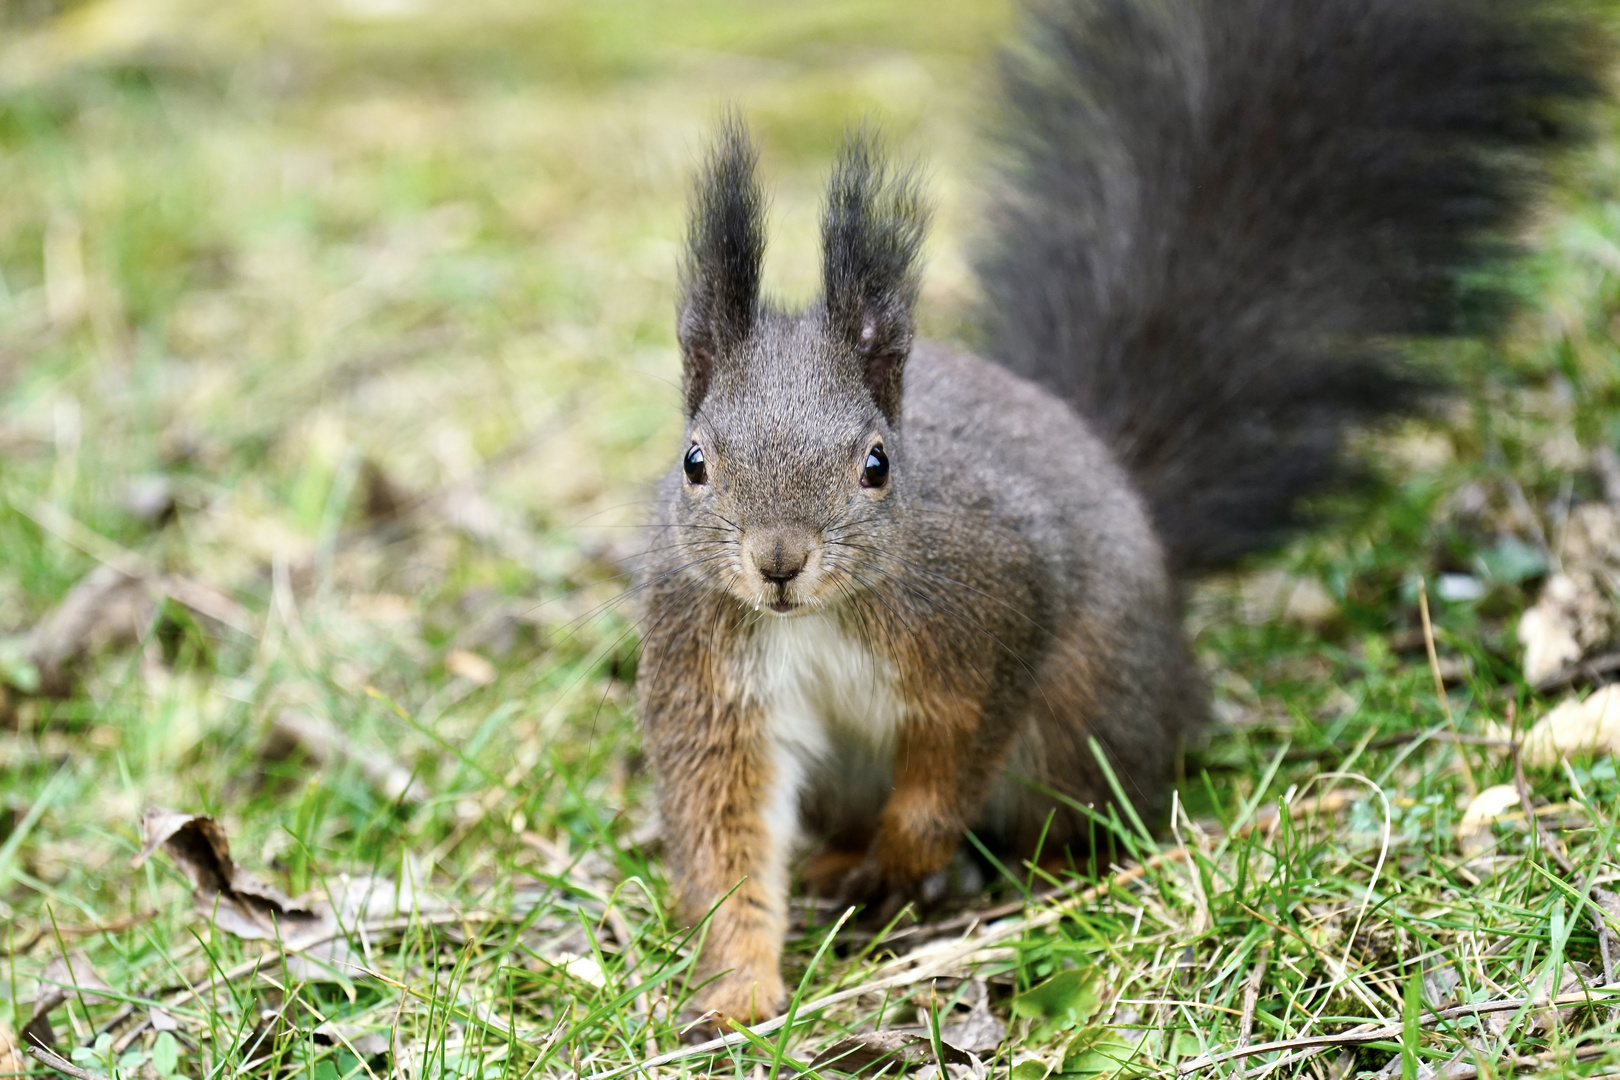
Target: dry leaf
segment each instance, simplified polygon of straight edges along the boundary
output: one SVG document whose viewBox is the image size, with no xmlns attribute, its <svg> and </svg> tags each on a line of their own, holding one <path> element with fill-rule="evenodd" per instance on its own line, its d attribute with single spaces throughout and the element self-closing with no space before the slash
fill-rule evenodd
<svg viewBox="0 0 1620 1080">
<path fill-rule="evenodd" d="M 421 893 L 413 882 L 423 872 L 413 867 L 409 878 L 402 886 L 389 877 L 340 874 L 333 878 L 323 900 L 314 906 L 329 906 L 335 910 L 338 920 L 346 926 L 360 922 L 448 910 L 450 904 L 442 898 Z"/>
<path fill-rule="evenodd" d="M 540 957 L 543 961 L 569 977 L 599 989 L 604 989 L 607 985 L 607 979 L 600 965 L 593 957 L 562 950 L 548 956 Z"/>
<path fill-rule="evenodd" d="M 458 649 L 446 654 L 444 662 L 446 670 L 451 674 L 465 679 L 479 686 L 485 686 L 495 681 L 497 674 L 495 667 L 486 659 L 472 652 Z"/>
<path fill-rule="evenodd" d="M 1554 766 L 1563 758 L 1607 756 L 1620 747 L 1620 684 L 1613 684 L 1599 689 L 1584 699 L 1568 698 L 1536 722 L 1522 737 L 1520 752 L 1523 762 L 1529 767 L 1544 768 Z M 1491 735 L 1497 741 L 1506 742 L 1511 736 L 1505 725 L 1492 725 Z"/>
<path fill-rule="evenodd" d="M 1591 889 L 1591 897 L 1608 917 L 1608 921 L 1613 925 L 1620 926 L 1620 895 L 1610 890 L 1594 885 Z"/>
<path fill-rule="evenodd" d="M 1620 638 L 1620 610 L 1614 602 L 1612 583 L 1620 579 L 1620 514 L 1607 505 L 1595 503 L 1577 507 L 1568 518 L 1562 551 L 1562 571 L 1549 577 L 1536 604 L 1521 617 L 1517 636 L 1525 651 L 1523 666 L 1526 679 L 1533 684 L 1543 682 Z"/>
<path fill-rule="evenodd" d="M 233 863 L 224 829 L 211 817 L 155 808 L 147 810 L 143 820 L 143 846 L 133 862 L 138 867 L 161 846 L 192 883 L 194 907 L 223 930 L 246 939 L 285 939 L 326 925 L 330 915 L 299 904 Z"/>
<path fill-rule="evenodd" d="M 988 1008 L 988 994 L 981 993 L 980 998 L 964 1019 L 941 1025 L 941 1037 L 947 1043 L 971 1054 L 987 1054 L 995 1050 L 1007 1036 L 1007 1026 Z"/>
<path fill-rule="evenodd" d="M 15 1074 L 20 1075 L 27 1072 L 27 1060 L 22 1051 L 16 1037 L 7 1025 L 0 1023 L 0 1074 Z"/>
<path fill-rule="evenodd" d="M 246 610 L 216 587 L 180 576 L 159 574 L 131 555 L 127 565 L 102 565 L 82 578 L 30 632 L 23 650 L 29 662 L 38 670 L 39 692 L 53 697 L 70 693 L 74 667 L 86 657 L 104 649 L 138 642 L 151 626 L 158 597 L 166 596 L 209 620 L 248 634 L 254 633 L 253 620 Z"/>
<path fill-rule="evenodd" d="M 1485 788 L 1469 802 L 1456 829 L 1459 846 L 1466 857 L 1474 858 L 1489 848 L 1492 838 L 1492 825 L 1506 810 L 1520 806 L 1520 798 L 1516 786 L 1506 784 Z"/>
<path fill-rule="evenodd" d="M 1322 631 L 1338 620 L 1341 613 L 1337 602 L 1318 579 L 1297 576 L 1281 570 L 1263 572 L 1248 576 L 1242 583 L 1241 590 L 1244 619 L 1253 626 L 1278 621 L 1312 630 Z"/>
<path fill-rule="evenodd" d="M 942 1072 L 937 1065 L 931 1064 L 924 1067 L 917 1075 L 917 1080 L 988 1080 L 988 1069 L 976 1055 L 969 1055 L 971 1061 L 967 1064 L 948 1063 Z"/>
<path fill-rule="evenodd" d="M 224 829 L 210 817 L 150 808 L 143 821 L 144 844 L 133 863 L 137 866 L 161 846 L 192 882 L 194 907 L 221 929 L 246 939 L 278 939 L 285 955 L 286 970 L 293 979 L 320 979 L 334 973 L 347 975 L 354 955 L 350 942 L 364 924 L 411 914 L 444 911 L 451 906 L 444 899 L 421 895 L 411 879 L 401 885 L 385 877 L 336 875 L 310 895 L 292 900 L 233 863 Z"/>
<path fill-rule="evenodd" d="M 811 1070 L 828 1068 L 851 1074 L 882 1070 L 888 1075 L 926 1064 L 934 1064 L 934 1048 L 929 1038 L 910 1032 L 882 1031 L 845 1037 L 819 1053 L 810 1063 Z M 942 1041 L 943 1064 L 972 1067 L 975 1063 L 973 1055 Z"/>
<path fill-rule="evenodd" d="M 1530 1033 L 1543 1033 L 1553 1029 L 1555 1024 L 1567 1026 L 1574 1021 L 1579 1006 L 1570 1006 L 1560 1009 L 1550 1008 L 1548 1003 L 1552 994 L 1563 995 L 1587 992 L 1601 985 L 1603 980 L 1584 962 L 1563 964 L 1556 990 L 1549 986 L 1546 980 L 1538 980 L 1533 1001 L 1523 1020 L 1525 1030 Z M 1486 1028 L 1498 1037 L 1511 1029 L 1519 1019 L 1510 1013 L 1498 1013 L 1487 1019 Z"/>
<path fill-rule="evenodd" d="M 106 996 L 113 991 L 83 953 L 76 951 L 65 955 L 58 955 L 49 962 L 39 977 L 37 995 L 32 1007 L 30 1018 L 21 1031 L 23 1043 L 49 1048 L 56 1043 L 48 1014 L 72 998 L 95 1000 Z"/>
<path fill-rule="evenodd" d="M 409 880 L 402 886 L 385 877 L 339 874 L 327 882 L 319 894 L 301 898 L 300 902 L 319 915 L 319 921 L 288 942 L 287 971 L 293 978 L 314 981 L 336 974 L 351 975 L 356 953 L 350 941 L 360 939 L 359 928 L 363 925 L 407 915 L 443 911 L 451 906 L 444 899 L 420 894 Z"/>
<path fill-rule="evenodd" d="M 39 671 L 41 692 L 56 697 L 70 692 L 73 666 L 90 653 L 114 645 L 135 642 L 150 624 L 155 609 L 144 580 L 105 564 L 90 572 L 35 626 L 28 639 L 26 654 Z"/>
</svg>

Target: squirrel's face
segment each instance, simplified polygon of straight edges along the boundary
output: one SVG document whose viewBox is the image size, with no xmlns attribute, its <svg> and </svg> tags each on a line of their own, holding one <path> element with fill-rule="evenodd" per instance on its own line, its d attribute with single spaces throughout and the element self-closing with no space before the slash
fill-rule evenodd
<svg viewBox="0 0 1620 1080">
<path fill-rule="evenodd" d="M 871 578 L 886 573 L 882 553 L 892 545 L 886 533 L 896 527 L 901 508 L 896 492 L 906 486 L 899 435 L 862 382 L 838 377 L 850 367 L 818 312 L 793 319 L 769 315 L 748 344 L 747 356 L 728 366 L 689 421 L 687 443 L 678 463 L 679 493 L 671 515 L 683 553 L 694 559 L 709 557 L 701 572 L 750 608 L 791 616 L 819 608 L 873 583 Z"/>
<path fill-rule="evenodd" d="M 792 615 L 877 584 L 904 504 L 905 468 L 898 435 L 903 368 L 913 337 L 911 312 L 918 286 L 916 263 L 928 217 L 913 176 L 891 174 L 869 138 L 851 136 L 833 172 L 822 223 L 824 297 L 799 316 L 782 315 L 760 298 L 765 200 L 753 177 L 757 155 L 739 120 L 724 123 L 693 199 L 678 323 L 688 435 L 677 470 L 679 493 L 671 510 L 683 574 L 709 579 L 753 608 Z"/>
</svg>

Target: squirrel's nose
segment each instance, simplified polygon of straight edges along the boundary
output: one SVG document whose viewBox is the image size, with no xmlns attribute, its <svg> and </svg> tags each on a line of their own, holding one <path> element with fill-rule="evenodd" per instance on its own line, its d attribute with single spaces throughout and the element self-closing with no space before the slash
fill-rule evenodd
<svg viewBox="0 0 1620 1080">
<path fill-rule="evenodd" d="M 761 565 L 760 570 L 763 577 L 777 585 L 784 585 L 797 577 L 805 565 L 806 559 L 802 556 L 793 561 L 782 560 L 774 563 Z"/>
<path fill-rule="evenodd" d="M 806 566 L 813 546 L 813 539 L 801 530 L 778 528 L 763 531 L 751 539 L 750 548 L 753 561 L 760 575 L 772 584 L 784 585 L 796 578 Z"/>
</svg>

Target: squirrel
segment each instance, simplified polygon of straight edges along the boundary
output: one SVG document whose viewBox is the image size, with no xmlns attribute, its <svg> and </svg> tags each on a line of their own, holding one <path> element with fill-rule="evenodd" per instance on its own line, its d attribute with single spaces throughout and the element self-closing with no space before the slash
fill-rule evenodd
<svg viewBox="0 0 1620 1080">
<path fill-rule="evenodd" d="M 928 209 L 921 182 L 862 131 L 848 137 L 831 173 L 821 225 L 823 295 L 800 311 L 784 310 L 761 293 L 766 211 L 753 141 L 735 113 L 722 120 L 692 198 L 677 315 L 686 439 L 655 497 L 637 691 L 640 723 L 654 776 L 678 918 L 705 927 L 697 1004 L 720 1023 L 749 1024 L 778 1014 L 786 1002 L 779 967 L 795 851 L 819 837 L 850 853 L 830 884 L 843 898 L 882 909 L 937 900 L 965 832 L 1017 858 L 1088 847 L 1088 811 L 1124 797 L 1145 821 L 1165 809 L 1178 745 L 1207 722 L 1207 689 L 1180 625 L 1182 582 L 1276 543 L 1299 525 L 1297 500 L 1335 478 L 1349 429 L 1414 409 L 1434 386 L 1396 351 L 1400 341 L 1488 330 L 1506 310 L 1497 292 L 1458 280 L 1501 262 L 1555 152 L 1581 139 L 1580 107 L 1602 95 L 1591 30 L 1539 0 L 1049 0 L 1026 11 L 1028 34 L 1002 65 L 998 168 L 973 262 L 983 297 L 983 355 L 913 335 Z"/>
</svg>

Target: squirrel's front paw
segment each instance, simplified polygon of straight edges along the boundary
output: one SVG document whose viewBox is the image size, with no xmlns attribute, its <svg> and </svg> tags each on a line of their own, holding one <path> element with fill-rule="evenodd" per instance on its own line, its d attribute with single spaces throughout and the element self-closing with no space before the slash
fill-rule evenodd
<svg viewBox="0 0 1620 1080">
<path fill-rule="evenodd" d="M 943 900 L 948 891 L 948 875 L 943 869 L 930 873 L 917 880 L 904 880 L 886 871 L 877 856 L 869 856 L 844 876 L 837 891 L 838 900 L 843 904 L 866 905 L 862 920 L 887 925 L 909 903 L 920 913 L 926 911 Z"/>
<path fill-rule="evenodd" d="M 740 1026 L 750 1025 L 773 1018 L 781 1013 L 786 1003 L 785 989 L 777 971 L 748 975 L 733 971 L 722 976 L 702 991 L 698 1001 L 703 1014 L 699 1021 L 686 1030 L 686 1040 L 693 1042 L 706 1041 Z"/>
</svg>

